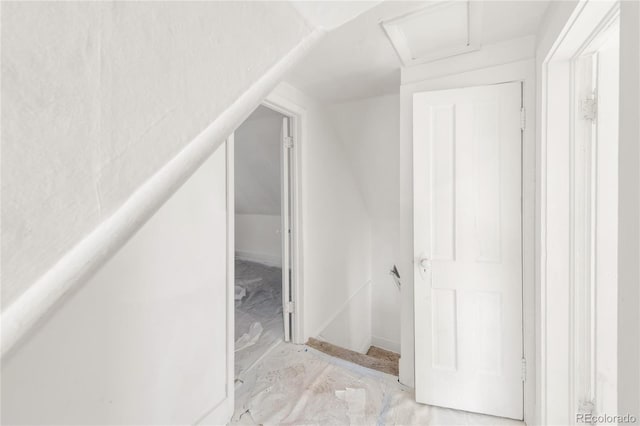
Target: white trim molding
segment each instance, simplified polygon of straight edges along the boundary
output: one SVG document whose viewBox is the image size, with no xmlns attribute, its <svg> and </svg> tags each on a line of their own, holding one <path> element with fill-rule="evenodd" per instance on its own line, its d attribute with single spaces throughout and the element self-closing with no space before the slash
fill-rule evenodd
<svg viewBox="0 0 640 426">
<path fill-rule="evenodd" d="M 290 162 L 290 179 L 292 186 L 290 193 L 291 214 L 290 221 L 290 227 L 292 232 L 291 241 L 291 268 L 292 272 L 291 281 L 291 295 L 295 308 L 293 315 L 291 337 L 292 342 L 298 344 L 304 344 L 306 340 L 304 317 L 304 284 L 303 280 L 304 274 L 303 232 L 302 155 L 307 138 L 307 112 L 302 106 L 277 94 L 278 90 L 273 90 L 261 104 L 290 118 L 291 135 L 294 141 L 293 151 Z M 281 83 L 280 87 L 285 87 L 287 84 Z"/>
<path fill-rule="evenodd" d="M 234 163 L 235 145 L 234 134 L 230 134 L 225 143 L 226 183 L 226 241 L 227 245 L 226 256 L 226 346 L 225 354 L 226 358 L 226 371 L 225 396 L 193 424 L 200 425 L 213 425 L 227 424 L 232 418 L 235 406 L 235 297 L 234 293 L 235 285 L 235 258 L 234 254 L 235 240 L 234 228 L 235 214 L 235 202 Z"/>
<path fill-rule="evenodd" d="M 2 323 L 1 348 L 3 357 L 48 313 L 78 287 L 82 284 L 133 236 L 143 225 L 200 166 L 249 115 L 277 84 L 282 77 L 326 32 L 321 29 L 315 29 L 272 67 L 180 152 L 133 193 L 115 213 L 103 222 L 68 252 L 48 271 L 32 285 L 1 314 Z"/>
<path fill-rule="evenodd" d="M 583 67 L 577 60 L 596 34 L 600 32 L 617 12 L 619 2 L 609 1 L 582 1 L 577 3 L 541 62 L 539 166 L 539 260 L 538 274 L 539 284 L 539 359 L 538 371 L 539 393 L 536 424 L 577 424 L 576 415 L 592 402 L 586 400 L 593 391 L 592 387 L 594 362 L 591 355 L 585 355 L 584 351 L 592 351 L 593 329 L 587 323 L 593 318 L 593 294 L 584 271 L 586 263 L 591 262 L 580 252 L 588 247 L 588 241 L 584 241 L 583 229 L 590 219 L 579 214 L 580 207 L 586 202 L 584 193 L 586 159 L 577 155 L 582 148 L 575 144 L 579 137 L 585 137 L 585 130 L 576 125 L 577 110 L 575 73 Z"/>
</svg>

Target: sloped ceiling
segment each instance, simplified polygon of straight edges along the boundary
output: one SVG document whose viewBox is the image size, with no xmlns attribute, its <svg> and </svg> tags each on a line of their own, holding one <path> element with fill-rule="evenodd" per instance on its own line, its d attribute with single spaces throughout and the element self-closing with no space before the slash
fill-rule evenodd
<svg viewBox="0 0 640 426">
<path fill-rule="evenodd" d="M 314 26 L 323 28 L 327 30 L 331 30 L 351 20 L 382 2 L 382 0 L 334 1 L 322 1 L 294 0 L 290 2 L 297 10 L 308 22 Z"/>
<path fill-rule="evenodd" d="M 402 65 L 396 52 L 389 41 L 380 23 L 437 3 L 433 1 L 388 1 L 379 4 L 347 23 L 330 32 L 307 56 L 304 60 L 287 75 L 286 80 L 299 89 L 323 101 L 338 102 L 397 92 L 400 84 L 400 69 Z M 481 44 L 485 45 L 537 33 L 539 25 L 548 5 L 548 0 L 532 1 L 484 1 L 482 7 L 482 21 Z"/>
</svg>

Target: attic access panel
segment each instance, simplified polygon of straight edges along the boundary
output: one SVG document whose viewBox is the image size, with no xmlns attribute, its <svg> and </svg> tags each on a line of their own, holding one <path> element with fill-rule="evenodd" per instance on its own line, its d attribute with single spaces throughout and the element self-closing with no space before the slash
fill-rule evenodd
<svg viewBox="0 0 640 426">
<path fill-rule="evenodd" d="M 404 66 L 409 66 L 433 61 L 461 54 L 479 50 L 481 45 L 482 2 L 476 1 L 457 1 L 453 0 L 440 2 L 381 23 L 389 39 L 399 56 Z"/>
</svg>

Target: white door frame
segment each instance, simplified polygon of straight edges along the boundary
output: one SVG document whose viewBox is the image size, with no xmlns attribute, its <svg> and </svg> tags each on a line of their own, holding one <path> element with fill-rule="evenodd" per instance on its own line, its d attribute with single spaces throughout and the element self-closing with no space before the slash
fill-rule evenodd
<svg viewBox="0 0 640 426">
<path fill-rule="evenodd" d="M 304 317 L 303 278 L 302 212 L 301 153 L 303 138 L 303 125 L 305 113 L 304 109 L 288 100 L 271 93 L 261 104 L 290 118 L 290 135 L 293 139 L 293 146 L 290 161 L 290 171 L 289 178 L 291 183 L 290 187 L 291 207 L 290 227 L 292 232 L 290 249 L 291 253 L 291 299 L 294 305 L 291 324 L 291 342 L 299 344 L 304 344 L 304 326 L 303 321 Z M 283 240 L 285 237 L 285 230 L 282 230 Z"/>
<path fill-rule="evenodd" d="M 291 101 L 272 93 L 262 103 L 262 105 L 289 117 L 291 134 L 294 146 L 290 161 L 291 171 L 290 176 L 291 182 L 292 212 L 291 219 L 292 236 L 291 241 L 292 293 L 295 309 L 292 318 L 291 341 L 297 344 L 304 344 L 303 285 L 302 195 L 301 172 L 301 154 L 302 142 L 306 136 L 306 128 L 302 126 L 307 122 L 305 109 Z M 219 422 L 215 419 L 230 418 L 233 413 L 235 357 L 234 347 L 235 343 L 234 331 L 235 313 L 234 303 L 235 273 L 235 184 L 234 180 L 235 170 L 235 131 L 229 135 L 226 141 L 227 211 L 227 298 L 228 302 L 227 317 L 227 398 L 224 406 L 217 407 L 196 424 L 212 424 Z"/>
<path fill-rule="evenodd" d="M 291 250 L 293 230 L 291 224 L 291 219 L 293 199 L 291 192 L 292 180 L 290 175 L 293 140 L 291 129 L 292 119 L 283 115 L 281 129 L 280 153 L 281 199 L 281 261 L 282 291 L 284 338 L 285 342 L 290 342 L 292 339 L 292 330 L 293 316 L 295 312 L 292 296 L 292 267 L 291 260 L 293 252 Z"/>
<path fill-rule="evenodd" d="M 412 98 L 414 92 L 451 89 L 504 83 L 517 81 L 525 83 L 523 96 L 526 123 L 523 135 L 522 155 L 523 161 L 522 169 L 523 223 L 523 339 L 526 364 L 524 392 L 524 419 L 527 424 L 534 424 L 536 401 L 536 382 L 535 261 L 535 156 L 535 108 L 536 104 L 535 75 L 535 63 L 534 58 L 422 81 L 401 86 L 401 164 L 408 165 L 412 164 L 411 156 L 412 136 Z M 414 358 L 413 313 L 413 237 L 411 232 L 410 241 L 403 240 L 402 245 L 405 274 L 409 283 L 403 290 L 402 301 L 402 311 L 411 313 L 402 318 L 402 347 L 400 365 L 400 382 L 413 387 L 415 370 Z M 401 218 L 412 217 L 412 204 L 405 201 L 401 206 Z"/>
<path fill-rule="evenodd" d="M 289 220 L 291 228 L 291 296 L 294 307 L 291 319 L 291 342 L 304 345 L 304 294 L 302 282 L 303 273 L 302 234 L 302 186 L 300 179 L 302 175 L 301 168 L 301 156 L 302 142 L 305 134 L 303 125 L 306 121 L 306 112 L 302 107 L 272 93 L 260 104 L 288 117 L 290 121 L 290 129 L 293 140 L 293 150 L 290 159 L 290 170 L 289 178 L 291 182 L 290 190 L 291 204 L 291 216 Z M 228 224 L 231 235 L 234 235 L 234 222 L 232 221 Z M 228 172 L 233 175 L 235 171 L 235 166 L 233 162 L 227 165 L 232 169 Z M 284 229 L 281 233 L 283 240 L 285 237 Z M 230 137 L 233 142 L 235 131 Z"/>
<path fill-rule="evenodd" d="M 292 210 L 290 220 L 290 224 L 292 232 L 290 249 L 291 253 L 291 267 L 292 271 L 291 284 L 291 296 L 294 306 L 292 314 L 291 342 L 298 344 L 304 344 L 304 322 L 303 274 L 302 214 L 301 152 L 304 135 L 304 126 L 306 113 L 304 109 L 288 100 L 280 97 L 272 93 L 263 101 L 262 105 L 286 116 L 290 119 L 290 129 L 293 140 L 292 154 L 290 158 L 290 193 Z M 234 224 L 232 220 L 229 224 L 232 235 L 234 231 Z M 229 167 L 233 176 L 234 166 L 232 161 Z M 286 235 L 283 229 L 281 233 L 283 241 Z"/>
<path fill-rule="evenodd" d="M 538 423 L 543 424 L 576 424 L 576 412 L 582 409 L 579 395 L 587 392 L 590 380 L 585 381 L 581 374 L 592 374 L 592 360 L 584 357 L 584 351 L 589 350 L 591 327 L 580 326 L 593 314 L 589 288 L 582 288 L 582 280 L 576 279 L 575 272 L 581 259 L 576 253 L 576 244 L 580 243 L 575 234 L 580 218 L 575 215 L 576 191 L 576 175 L 581 165 L 575 163 L 576 139 L 583 136 L 576 126 L 577 104 L 575 91 L 576 61 L 595 36 L 600 33 L 617 13 L 619 5 L 618 1 L 582 1 L 576 8 L 542 64 L 540 162 L 540 339 L 539 382 L 540 394 Z"/>
</svg>

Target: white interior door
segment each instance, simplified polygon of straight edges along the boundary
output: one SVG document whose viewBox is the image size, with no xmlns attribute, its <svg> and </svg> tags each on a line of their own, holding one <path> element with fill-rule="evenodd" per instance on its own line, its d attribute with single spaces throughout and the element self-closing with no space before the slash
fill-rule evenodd
<svg viewBox="0 0 640 426">
<path fill-rule="evenodd" d="M 291 222 L 290 183 L 290 155 L 292 144 L 292 139 L 290 133 L 290 121 L 289 117 L 283 117 L 281 133 L 281 148 L 282 152 L 281 159 L 281 193 L 282 245 L 282 287 L 283 309 L 284 331 L 284 340 L 288 342 L 291 336 L 291 316 L 292 312 L 291 285 Z"/>
<path fill-rule="evenodd" d="M 415 297 L 415 342 L 416 400 L 422 403 L 518 419 L 523 419 L 522 260 L 521 189 L 521 117 L 522 95 L 520 82 L 489 86 L 418 93 L 413 98 L 414 213 Z"/>
</svg>

